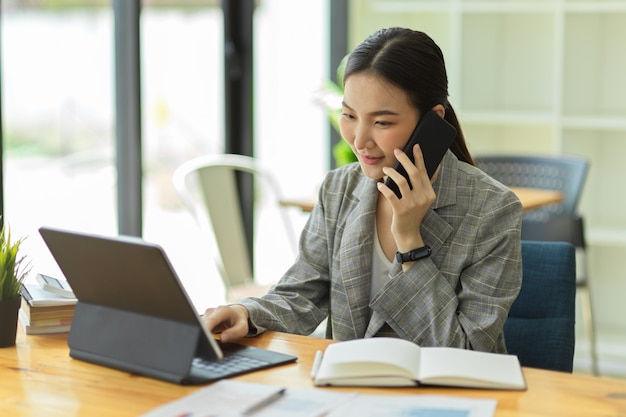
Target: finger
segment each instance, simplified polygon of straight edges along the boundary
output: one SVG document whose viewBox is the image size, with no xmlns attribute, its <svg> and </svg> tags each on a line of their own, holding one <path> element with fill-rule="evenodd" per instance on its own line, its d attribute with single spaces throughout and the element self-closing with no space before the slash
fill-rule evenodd
<svg viewBox="0 0 626 417">
<path fill-rule="evenodd" d="M 229 327 L 221 332 L 220 336 L 220 340 L 225 343 L 232 341 L 235 341 L 247 335 L 247 326 L 244 326 L 242 322 L 237 322 L 231 327 Z"/>
<path fill-rule="evenodd" d="M 416 184 L 415 180 L 420 175 L 419 171 L 414 163 L 405 152 L 399 149 L 394 149 L 394 155 L 399 163 L 401 164 L 404 172 L 399 173 L 404 177 L 408 187 L 408 191 L 412 190 Z M 402 194 L 404 195 L 404 191 Z"/>
<path fill-rule="evenodd" d="M 404 151 L 399 148 L 395 148 L 397 149 L 394 149 L 394 157 L 395 155 L 397 161 L 401 163 L 401 164 L 405 169 L 410 168 L 414 165 L 410 158 L 409 157 Z"/>
<path fill-rule="evenodd" d="M 391 200 L 393 199 L 398 200 L 398 198 L 394 192 L 383 182 L 382 181 L 377 183 L 377 187 L 379 191 L 388 201 L 392 202 Z"/>
<path fill-rule="evenodd" d="M 412 150 L 413 154 L 413 158 L 415 162 L 411 161 L 408 155 L 402 151 L 398 149 L 394 149 L 394 155 L 398 161 L 399 161 L 409 177 L 412 185 L 414 177 L 415 179 L 422 172 L 426 172 L 423 156 L 421 149 L 419 145 L 415 145 Z"/>
<path fill-rule="evenodd" d="M 415 161 L 414 166 L 418 169 L 416 170 L 420 171 L 426 172 L 426 169 L 423 154 L 421 148 L 419 144 L 418 144 L 414 146 L 413 151 L 414 159 Z"/>
<path fill-rule="evenodd" d="M 431 179 L 429 178 L 424 159 L 423 153 L 421 149 L 420 145 L 416 145 L 413 150 L 413 153 L 415 162 L 414 164 L 415 170 L 410 172 L 407 170 L 409 173 L 411 183 L 417 186 L 421 189 L 432 183 Z"/>
<path fill-rule="evenodd" d="M 222 306 L 217 308 L 210 308 L 206 310 L 203 319 L 205 325 L 209 331 L 214 332 L 218 332 L 222 331 L 228 327 L 229 316 L 226 308 Z"/>
<path fill-rule="evenodd" d="M 383 173 L 396 184 L 401 195 L 404 195 L 409 192 L 411 188 L 405 176 L 394 169 L 390 167 L 383 167 Z M 399 198 L 392 189 L 383 184 L 384 188 L 379 187 L 380 190 L 389 190 L 397 200 Z M 385 193 L 382 194 L 385 195 Z"/>
</svg>

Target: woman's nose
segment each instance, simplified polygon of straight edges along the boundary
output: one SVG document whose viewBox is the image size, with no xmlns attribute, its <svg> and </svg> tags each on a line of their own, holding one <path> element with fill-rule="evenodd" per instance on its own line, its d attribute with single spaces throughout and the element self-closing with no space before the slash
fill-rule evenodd
<svg viewBox="0 0 626 417">
<path fill-rule="evenodd" d="M 356 128 L 354 134 L 354 145 L 356 149 L 362 149 L 371 148 L 376 145 L 372 139 L 370 134 L 369 129 L 361 128 Z"/>
</svg>

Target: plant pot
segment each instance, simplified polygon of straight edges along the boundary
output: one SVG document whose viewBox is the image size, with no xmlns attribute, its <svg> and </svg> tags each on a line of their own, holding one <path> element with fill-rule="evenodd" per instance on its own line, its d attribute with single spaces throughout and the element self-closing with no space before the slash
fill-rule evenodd
<svg viewBox="0 0 626 417">
<path fill-rule="evenodd" d="M 21 303 L 21 297 L 13 299 L 0 301 L 0 348 L 14 346 L 16 342 L 16 337 L 18 321 L 18 314 Z"/>
</svg>

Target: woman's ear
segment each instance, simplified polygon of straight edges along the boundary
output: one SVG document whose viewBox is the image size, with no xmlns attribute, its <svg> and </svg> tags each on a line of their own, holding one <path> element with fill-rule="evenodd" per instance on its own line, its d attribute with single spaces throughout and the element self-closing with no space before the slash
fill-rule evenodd
<svg viewBox="0 0 626 417">
<path fill-rule="evenodd" d="M 437 104 L 430 110 L 432 110 L 438 114 L 441 118 L 444 118 L 445 116 L 445 109 L 443 105 L 441 104 Z"/>
</svg>

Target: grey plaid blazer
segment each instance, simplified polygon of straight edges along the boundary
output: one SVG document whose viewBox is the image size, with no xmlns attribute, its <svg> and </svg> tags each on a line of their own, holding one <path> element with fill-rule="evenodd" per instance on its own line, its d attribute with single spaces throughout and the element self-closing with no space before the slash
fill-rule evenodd
<svg viewBox="0 0 626 417">
<path fill-rule="evenodd" d="M 376 201 L 378 193 L 375 181 L 364 176 L 357 163 L 328 172 L 319 192 L 319 200 L 301 234 L 297 259 L 275 286 L 262 298 L 247 298 L 240 302 L 250 310 L 251 335 L 270 330 L 309 335 L 325 317 L 329 317 L 326 337 L 340 340 L 379 336 L 393 336 L 410 340 L 422 346 L 450 346 L 492 352 L 506 352 L 503 328 L 510 307 L 520 290 L 522 277 L 520 229 L 522 212 L 521 204 L 514 193 L 476 168 L 460 161 L 449 150 L 442 162 L 442 168 L 434 186 L 437 198 L 422 222 L 421 231 L 424 242 L 432 248 L 432 255 L 415 263 L 406 273 L 395 260 L 384 285 L 370 302 L 370 292 Z"/>
</svg>

